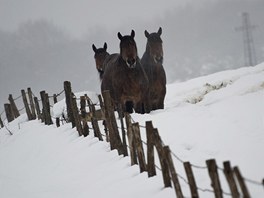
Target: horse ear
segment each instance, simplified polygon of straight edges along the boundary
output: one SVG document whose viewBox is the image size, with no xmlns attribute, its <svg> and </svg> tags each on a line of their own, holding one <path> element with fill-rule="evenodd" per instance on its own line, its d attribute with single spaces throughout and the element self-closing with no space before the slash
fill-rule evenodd
<svg viewBox="0 0 264 198">
<path fill-rule="evenodd" d="M 147 30 L 144 31 L 146 38 L 150 37 L 149 36 L 149 34 Z"/>
<path fill-rule="evenodd" d="M 135 35 L 135 31 L 133 29 L 131 32 L 131 35 L 134 39 Z"/>
<path fill-rule="evenodd" d="M 105 47 L 103 47 L 106 52 L 107 48 L 107 43 L 105 41 L 104 46 Z"/>
<path fill-rule="evenodd" d="M 158 33 L 161 37 L 162 32 L 162 28 L 160 27 L 158 31 Z"/>
<path fill-rule="evenodd" d="M 118 37 L 121 41 L 123 37 L 119 31 L 118 33 Z"/>
<path fill-rule="evenodd" d="M 92 47 L 94 52 L 98 51 L 97 50 L 97 49 L 93 43 Z"/>
</svg>

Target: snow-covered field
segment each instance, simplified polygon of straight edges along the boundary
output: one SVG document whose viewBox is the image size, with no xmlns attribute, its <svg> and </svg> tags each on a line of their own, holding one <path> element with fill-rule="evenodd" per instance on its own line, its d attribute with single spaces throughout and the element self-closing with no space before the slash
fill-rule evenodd
<svg viewBox="0 0 264 198">
<path fill-rule="evenodd" d="M 253 67 L 247 67 L 229 71 L 225 71 L 179 83 L 175 83 L 167 85 L 167 92 L 164 110 L 157 110 L 147 115 L 131 114 L 134 120 L 145 126 L 145 121 L 152 120 L 154 125 L 158 129 L 163 142 L 170 147 L 172 151 L 180 160 L 173 156 L 174 163 L 178 173 L 186 179 L 182 161 L 189 161 L 198 167 L 193 169 L 197 185 L 202 189 L 211 189 L 210 180 L 206 167 L 205 161 L 212 158 L 216 159 L 219 169 L 223 167 L 223 161 L 230 160 L 233 167 L 237 165 L 244 177 L 260 183 L 264 177 L 264 120 L 264 63 Z M 15 134 L 11 136 L 5 128 L 0 129 L 0 198 L 13 198 L 22 197 L 26 198 L 91 197 L 124 197 L 128 198 L 141 197 L 150 198 L 154 197 L 165 198 L 176 197 L 174 189 L 170 188 L 164 188 L 160 170 L 157 177 L 148 178 L 146 173 L 140 174 L 138 165 L 130 166 L 130 157 L 118 156 L 117 151 L 111 151 L 108 143 L 99 141 L 91 135 L 85 138 L 79 136 L 75 129 L 71 129 L 71 124 L 66 124 L 57 129 L 55 125 L 46 126 L 38 121 L 25 121 L 27 116 L 23 115 L 6 126 Z M 246 183 L 252 197 L 264 197 L 264 187 L 258 184 L 253 184 L 247 180 Z M 229 190 L 222 172 L 219 170 L 223 191 L 229 193 Z M 188 185 L 180 178 L 183 192 L 186 197 L 190 197 Z M 214 197 L 213 193 L 199 191 L 200 197 Z M 141 137 L 145 139 L 145 129 L 141 128 Z M 61 104 L 55 113 L 64 110 Z"/>
</svg>

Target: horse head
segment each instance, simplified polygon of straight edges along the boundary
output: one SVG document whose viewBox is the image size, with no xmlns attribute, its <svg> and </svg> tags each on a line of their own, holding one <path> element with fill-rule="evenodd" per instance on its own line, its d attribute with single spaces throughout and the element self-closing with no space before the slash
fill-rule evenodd
<svg viewBox="0 0 264 198">
<path fill-rule="evenodd" d="M 128 67 L 130 68 L 134 68 L 136 67 L 137 57 L 137 48 L 135 40 L 134 41 L 135 34 L 134 30 L 132 30 L 130 35 L 128 35 L 122 36 L 120 32 L 118 32 L 118 37 L 120 40 L 120 54 L 122 58 L 125 62 Z"/>
<path fill-rule="evenodd" d="M 163 49 L 162 42 L 163 44 L 161 37 L 162 32 L 162 28 L 160 27 L 158 31 L 159 32 L 150 33 L 149 34 L 147 30 L 145 30 L 145 35 L 147 39 L 147 45 L 146 49 L 149 53 L 150 55 L 153 59 L 155 63 L 163 64 Z"/>
<path fill-rule="evenodd" d="M 95 52 L 94 57 L 96 63 L 96 67 L 99 73 L 103 73 L 104 71 L 103 65 L 104 61 L 109 54 L 107 51 L 107 43 L 105 42 L 103 47 L 101 48 L 96 48 L 96 47 L 93 43 L 92 47 L 94 52 Z"/>
</svg>

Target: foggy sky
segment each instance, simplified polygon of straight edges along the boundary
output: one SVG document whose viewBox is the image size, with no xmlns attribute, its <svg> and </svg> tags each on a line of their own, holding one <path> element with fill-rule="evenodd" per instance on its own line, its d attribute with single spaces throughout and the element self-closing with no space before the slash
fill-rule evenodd
<svg viewBox="0 0 264 198">
<path fill-rule="evenodd" d="M 133 28 L 136 33 L 135 39 L 137 43 L 140 58 L 145 50 L 146 40 L 144 33 L 145 28 L 150 32 L 158 31 L 159 26 L 163 28 L 162 38 L 164 43 L 164 67 L 168 78 L 168 82 L 179 81 L 227 69 L 232 69 L 244 66 L 242 33 L 235 31 L 235 28 L 242 25 L 241 12 L 249 12 L 251 23 L 257 26 L 253 31 L 255 46 L 258 62 L 264 62 L 264 0 L 258 0 L 181 0 L 155 1 L 149 0 L 145 1 L 137 0 L 132 1 L 116 0 L 109 1 L 85 0 L 68 1 L 64 0 L 22 0 L 0 0 L 0 109 L 1 113 L 9 93 L 15 96 L 20 95 L 20 90 L 29 87 L 38 95 L 40 91 L 45 90 L 51 95 L 57 93 L 63 89 L 63 81 L 70 80 L 74 91 L 92 90 L 100 93 L 100 84 L 93 57 L 92 44 L 101 47 L 104 42 L 108 42 L 108 49 L 110 53 L 119 52 L 119 41 L 116 35 L 119 30 L 123 34 L 129 34 Z"/>
<path fill-rule="evenodd" d="M 159 17 L 164 15 L 166 11 L 174 7 L 181 6 L 192 0 L 166 0 L 165 3 L 159 0 L 135 0 L 131 1 L 123 0 L 67 0 L 22 0 L 0 0 L 0 29 L 15 30 L 20 23 L 29 20 L 43 19 L 44 18 L 63 27 L 73 35 L 76 37 L 80 37 L 92 28 L 101 26 L 112 29 L 125 24 L 129 26 L 132 21 L 145 20 L 150 20 L 155 17 Z"/>
</svg>

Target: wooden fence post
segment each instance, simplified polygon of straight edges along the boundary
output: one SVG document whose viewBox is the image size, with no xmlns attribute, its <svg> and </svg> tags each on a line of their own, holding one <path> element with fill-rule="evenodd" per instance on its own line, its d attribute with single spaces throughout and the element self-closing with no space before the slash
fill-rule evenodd
<svg viewBox="0 0 264 198">
<path fill-rule="evenodd" d="M 41 113 L 38 99 L 37 97 L 34 97 L 35 107 L 36 107 L 37 117 L 39 119 L 43 119 L 41 117 Z"/>
<path fill-rule="evenodd" d="M 16 105 L 12 96 L 12 94 L 9 94 L 8 100 L 9 100 L 13 114 L 15 118 L 19 117 L 20 115 L 20 114 L 18 110 Z"/>
<path fill-rule="evenodd" d="M 122 133 L 123 146 L 124 152 L 124 156 L 128 156 L 127 146 L 126 139 L 126 135 L 124 125 L 123 116 L 124 118 L 124 113 L 123 113 L 121 105 L 119 105 L 118 109 L 118 113 L 120 121 Z"/>
<path fill-rule="evenodd" d="M 233 172 L 234 170 L 234 174 L 235 174 L 241 189 L 243 194 L 243 198 L 250 198 L 250 195 L 246 185 L 242 176 L 240 172 L 238 167 L 236 167 L 238 166 L 234 167 Z"/>
<path fill-rule="evenodd" d="M 146 165 L 144 151 L 141 139 L 140 132 L 139 123 L 133 123 L 132 126 L 132 128 L 134 136 L 135 144 L 137 152 L 139 164 L 140 170 L 141 173 L 147 170 L 147 166 Z"/>
<path fill-rule="evenodd" d="M 167 161 L 164 154 L 164 150 L 162 144 L 162 142 L 157 129 L 153 129 L 153 133 L 155 138 L 155 146 L 157 150 L 161 166 L 163 178 L 165 188 L 166 187 L 171 187 L 171 182 L 169 173 L 169 169 Z"/>
<path fill-rule="evenodd" d="M 36 114 L 35 111 L 36 113 L 35 106 L 33 99 L 33 95 L 31 89 L 32 88 L 28 88 L 27 90 L 28 92 L 28 96 L 30 104 L 31 110 L 32 119 L 36 119 Z"/>
<path fill-rule="evenodd" d="M 105 107 L 105 112 L 106 120 L 109 131 L 110 142 L 111 150 L 113 149 L 117 149 L 119 154 L 119 155 L 124 154 L 124 152 L 122 142 L 119 133 L 117 125 L 113 107 L 109 91 L 103 91 L 102 95 L 103 95 Z"/>
<path fill-rule="evenodd" d="M 44 90 L 40 92 L 40 96 L 42 104 L 41 117 L 41 121 L 45 123 L 46 125 L 46 113 L 45 98 L 45 94 L 46 94 Z"/>
<path fill-rule="evenodd" d="M 14 116 L 12 112 L 11 105 L 7 103 L 3 105 L 5 106 L 4 107 L 6 115 L 7 121 L 10 122 L 14 120 Z"/>
<path fill-rule="evenodd" d="M 50 111 L 50 105 L 48 93 L 45 94 L 45 98 L 46 102 L 45 100 L 46 104 L 47 116 L 47 123 L 48 125 L 52 125 L 53 124 Z"/>
<path fill-rule="evenodd" d="M 87 115 L 86 108 L 86 98 L 85 96 L 81 96 L 80 99 L 80 110 L 82 119 L 83 129 L 83 133 L 84 137 L 88 136 L 89 134 L 89 127 L 87 121 L 85 119 L 86 113 Z"/>
<path fill-rule="evenodd" d="M 218 174 L 217 169 L 216 161 L 213 159 L 209 159 L 211 160 L 207 160 L 206 163 L 207 165 L 210 178 L 211 178 L 212 184 L 211 184 L 214 190 L 215 197 L 218 198 L 222 198 L 223 196 L 220 182 Z"/>
<path fill-rule="evenodd" d="M 131 166 L 135 164 L 138 164 L 137 159 L 137 153 L 136 153 L 134 137 L 132 128 L 131 117 L 128 112 L 127 114 L 125 111 L 125 116 L 127 131 L 128 142 L 129 146 L 131 162 Z"/>
<path fill-rule="evenodd" d="M 50 106 L 48 94 L 44 91 L 42 91 L 40 92 L 42 103 L 42 108 L 43 106 L 42 112 L 42 116 L 45 124 L 48 125 L 49 125 L 53 124 L 50 113 Z"/>
<path fill-rule="evenodd" d="M 53 94 L 53 99 L 55 105 L 58 101 L 57 98 L 57 94 Z M 59 127 L 60 127 L 60 118 L 56 117 L 56 126 Z"/>
<path fill-rule="evenodd" d="M 71 83 L 69 81 L 65 81 L 64 84 L 65 97 L 67 109 L 68 122 L 72 122 L 72 127 L 73 129 L 76 125 L 73 118 L 72 105 L 72 94 Z"/>
<path fill-rule="evenodd" d="M 230 190 L 233 198 L 238 198 L 240 197 L 236 183 L 234 177 L 233 171 L 232 169 L 229 161 L 227 161 L 223 163 L 224 167 L 224 173 L 226 178 L 229 185 Z"/>
<path fill-rule="evenodd" d="M 101 141 L 103 141 L 103 140 L 100 130 L 98 123 L 98 118 L 96 117 L 96 113 L 94 103 L 93 105 L 88 97 L 87 96 L 87 100 L 89 107 L 91 114 L 92 112 L 91 120 L 94 132 L 95 137 L 99 137 L 97 138 Z"/>
<path fill-rule="evenodd" d="M 26 95 L 25 90 L 21 90 L 22 96 L 23 101 L 25 108 L 27 114 L 28 120 L 33 120 L 33 117 L 31 112 L 29 106 Z"/>
<path fill-rule="evenodd" d="M 192 197 L 193 198 L 199 198 L 199 194 L 198 193 L 196 184 L 192 169 L 190 163 L 191 162 L 184 162 L 184 166 L 185 170 L 187 176 L 190 189 Z"/>
<path fill-rule="evenodd" d="M 177 196 L 177 198 L 182 198 L 184 197 L 182 192 L 180 184 L 178 178 L 174 165 L 171 155 L 171 152 L 169 146 L 164 146 L 163 149 L 164 149 L 165 157 L 166 157 L 169 168 L 171 175 L 172 180 L 174 185 L 175 192 Z"/>
<path fill-rule="evenodd" d="M 0 127 L 3 128 L 4 126 L 3 122 L 0 115 Z"/>
<path fill-rule="evenodd" d="M 109 136 L 106 123 L 105 116 L 105 106 L 101 95 L 98 95 L 99 100 L 102 113 L 102 115 L 104 118 L 103 122 L 105 134 L 106 136 L 106 141 L 109 142 Z"/>
<path fill-rule="evenodd" d="M 146 124 L 147 143 L 147 163 L 148 177 L 151 177 L 156 175 L 155 161 L 154 156 L 154 145 L 153 128 L 152 121 L 147 121 Z"/>
<path fill-rule="evenodd" d="M 74 95 L 72 98 L 72 107 L 73 119 L 76 125 L 76 128 L 79 134 L 79 136 L 82 136 L 83 134 L 83 129 L 82 127 L 80 118 L 78 109 L 77 105 L 76 98 Z"/>
</svg>

